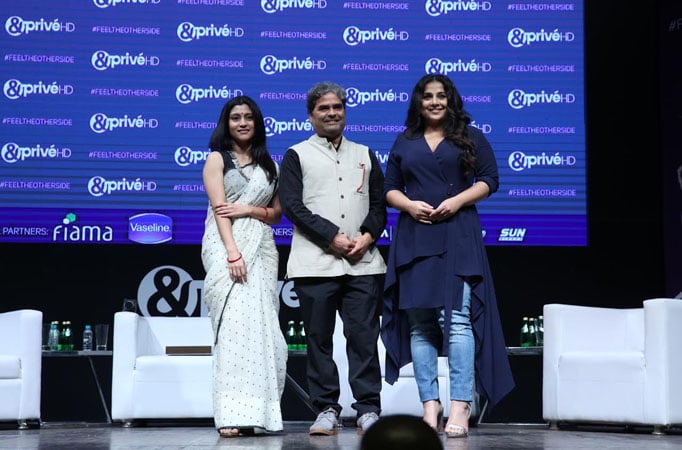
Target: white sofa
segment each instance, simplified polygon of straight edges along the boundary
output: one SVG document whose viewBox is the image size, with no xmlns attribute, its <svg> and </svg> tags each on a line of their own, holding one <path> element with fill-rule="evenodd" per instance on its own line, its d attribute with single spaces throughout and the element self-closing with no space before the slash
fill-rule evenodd
<svg viewBox="0 0 682 450">
<path fill-rule="evenodd" d="M 211 355 L 189 356 L 166 355 L 166 346 L 213 346 L 213 334 L 209 317 L 144 317 L 132 312 L 117 312 L 114 317 L 112 378 L 112 420 L 121 421 L 128 427 L 136 419 L 205 418 L 213 418 L 212 399 L 212 359 Z"/>
<path fill-rule="evenodd" d="M 682 385 L 680 377 L 682 373 L 682 300 L 659 298 L 643 301 L 643 308 L 623 309 L 550 304 L 544 306 L 543 392 L 543 418 L 556 428 L 559 422 L 588 422 L 631 425 L 654 425 L 654 433 L 661 433 L 671 425 L 682 424 Z"/>
<path fill-rule="evenodd" d="M 42 352 L 42 311 L 24 309 L 0 313 L 0 421 L 17 421 L 20 429 L 28 428 L 27 420 L 40 420 Z"/>
<path fill-rule="evenodd" d="M 165 347 L 171 345 L 213 345 L 213 334 L 209 317 L 192 318 L 180 317 L 144 317 L 132 312 L 117 312 L 114 317 L 112 381 L 112 420 L 122 422 L 129 427 L 135 420 L 185 418 L 212 418 L 212 356 L 166 356 Z M 402 369 L 399 380 L 392 386 L 383 381 L 381 397 L 383 414 L 407 414 L 422 415 L 422 409 L 411 365 Z M 355 411 L 350 406 L 354 401 L 347 380 L 348 367 L 342 323 L 338 317 L 334 337 L 334 357 L 340 373 L 341 391 L 339 402 L 343 408 L 342 417 L 355 417 Z M 449 392 L 446 358 L 439 358 L 439 385 L 446 416 L 449 408 Z M 381 368 L 384 376 L 384 348 L 379 338 L 379 345 Z"/>
</svg>

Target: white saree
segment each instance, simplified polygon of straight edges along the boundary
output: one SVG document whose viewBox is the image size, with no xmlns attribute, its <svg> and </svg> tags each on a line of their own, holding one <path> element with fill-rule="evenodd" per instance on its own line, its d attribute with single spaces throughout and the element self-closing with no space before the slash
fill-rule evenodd
<svg viewBox="0 0 682 450">
<path fill-rule="evenodd" d="M 243 428 L 258 427 L 270 431 L 279 431 L 283 429 L 280 401 L 283 392 L 286 373 L 287 349 L 278 319 L 279 301 L 277 290 L 278 254 L 270 225 L 250 217 L 233 219 L 233 235 L 247 267 L 247 283 L 233 283 L 229 276 L 227 266 L 227 252 L 219 234 L 214 216 L 209 206 L 202 243 L 202 260 L 206 273 L 203 296 L 216 338 L 213 361 L 213 403 L 216 428 L 233 427 Z M 267 207 L 273 195 L 276 183 L 269 183 L 265 171 L 256 165 L 250 179 L 239 169 L 229 169 L 224 177 L 227 202 Z"/>
</svg>

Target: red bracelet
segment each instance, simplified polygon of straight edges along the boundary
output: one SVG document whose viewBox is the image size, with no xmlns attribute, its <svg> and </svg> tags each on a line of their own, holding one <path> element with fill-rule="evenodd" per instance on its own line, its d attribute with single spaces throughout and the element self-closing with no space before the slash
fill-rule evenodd
<svg viewBox="0 0 682 450">
<path fill-rule="evenodd" d="M 236 259 L 230 260 L 228 256 L 228 263 L 234 263 L 238 261 L 242 258 L 242 254 L 240 253 L 238 257 Z"/>
<path fill-rule="evenodd" d="M 264 209 L 265 215 L 264 219 L 263 220 L 265 223 L 267 220 L 269 215 L 268 210 L 268 208 L 266 207 L 261 207 Z"/>
</svg>

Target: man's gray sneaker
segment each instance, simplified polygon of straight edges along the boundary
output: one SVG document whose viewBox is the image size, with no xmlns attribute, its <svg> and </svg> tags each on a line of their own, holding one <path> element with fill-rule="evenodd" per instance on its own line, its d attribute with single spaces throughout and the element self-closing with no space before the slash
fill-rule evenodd
<svg viewBox="0 0 682 450">
<path fill-rule="evenodd" d="M 311 435 L 336 435 L 338 430 L 338 421 L 336 411 L 330 407 L 318 414 L 317 418 L 310 428 L 309 433 Z"/>
<path fill-rule="evenodd" d="M 365 433 L 373 424 L 379 420 L 379 416 L 373 412 L 369 412 L 360 416 L 357 421 L 357 433 L 361 435 Z"/>
</svg>

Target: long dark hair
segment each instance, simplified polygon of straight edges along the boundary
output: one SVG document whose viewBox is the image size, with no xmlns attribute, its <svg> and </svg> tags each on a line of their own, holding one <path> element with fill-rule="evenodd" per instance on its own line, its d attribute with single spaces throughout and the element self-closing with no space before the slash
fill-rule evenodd
<svg viewBox="0 0 682 450">
<path fill-rule="evenodd" d="M 406 136 L 413 139 L 422 136 L 425 130 L 425 124 L 421 113 L 423 95 L 427 84 L 433 82 L 440 82 L 444 86 L 447 99 L 447 116 L 442 125 L 445 137 L 460 147 L 462 151 L 461 162 L 465 174 L 470 169 L 476 169 L 475 145 L 468 134 L 468 126 L 472 119 L 464 109 L 462 98 L 450 78 L 441 74 L 427 74 L 420 78 L 413 90 L 405 124 L 407 128 L 405 132 Z"/>
<path fill-rule="evenodd" d="M 264 119 L 260 109 L 254 100 L 247 96 L 237 96 L 227 102 L 222 109 L 216 127 L 213 132 L 209 141 L 209 147 L 211 151 L 231 151 L 234 142 L 229 132 L 229 116 L 233 108 L 240 105 L 246 105 L 250 108 L 253 115 L 254 123 L 255 127 L 251 145 L 251 153 L 252 161 L 261 167 L 266 171 L 269 183 L 276 179 L 277 175 L 277 171 L 276 166 L 267 149 Z"/>
</svg>

